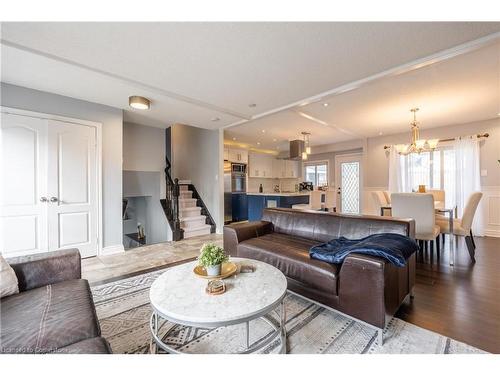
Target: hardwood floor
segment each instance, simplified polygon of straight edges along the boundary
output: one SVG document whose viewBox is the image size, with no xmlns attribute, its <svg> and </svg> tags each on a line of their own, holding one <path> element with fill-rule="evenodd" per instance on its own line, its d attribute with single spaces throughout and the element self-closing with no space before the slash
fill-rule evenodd
<svg viewBox="0 0 500 375">
<path fill-rule="evenodd" d="M 433 257 L 428 253 L 418 258 L 415 292 L 415 298 L 408 304 L 401 307 L 396 316 L 413 324 L 450 337 L 493 353 L 500 353 L 500 238 L 483 237 L 475 238 L 476 244 L 476 264 L 471 263 L 463 238 L 460 240 L 454 268 L 449 265 L 449 246 L 446 247 L 438 260 L 435 252 Z"/>
<path fill-rule="evenodd" d="M 486 238 L 476 238 L 476 263 L 472 264 L 462 238 L 459 244 L 454 268 L 449 265 L 449 247 L 445 246 L 439 259 L 434 252 L 433 257 L 428 253 L 418 257 L 415 297 L 410 303 L 401 307 L 396 316 L 416 325 L 494 353 L 500 353 L 500 238 Z M 84 277 L 94 284 L 102 283 L 106 280 L 173 264 L 196 256 L 202 244 L 209 241 L 222 244 L 222 235 L 211 235 L 175 243 L 165 243 L 137 248 L 118 255 L 85 259 L 82 263 Z"/>
</svg>

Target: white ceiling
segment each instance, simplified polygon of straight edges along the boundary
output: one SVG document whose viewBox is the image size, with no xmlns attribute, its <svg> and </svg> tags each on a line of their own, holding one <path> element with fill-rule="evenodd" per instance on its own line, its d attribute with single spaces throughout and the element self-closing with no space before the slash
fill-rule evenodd
<svg viewBox="0 0 500 375">
<path fill-rule="evenodd" d="M 334 143 L 350 140 L 409 131 L 412 115 L 409 110 L 413 107 L 420 107 L 417 118 L 422 129 L 456 124 L 467 123 L 494 118 L 500 113 L 500 41 L 471 52 L 398 75 L 382 78 L 351 91 L 326 98 L 308 105 L 297 107 L 239 125 L 226 130 L 225 138 L 258 147 L 275 149 L 278 144 L 280 150 L 288 149 L 288 140 L 301 139 L 301 131 L 311 132 L 310 140 L 312 145 L 318 145 Z M 317 122 L 298 115 L 298 112 L 318 120 Z M 275 142 L 270 137 L 277 138 Z"/>
<path fill-rule="evenodd" d="M 155 126 L 164 127 L 177 122 L 213 129 L 249 119 L 343 85 L 487 35 L 500 31 L 500 23 L 417 23 L 2 23 L 2 81 L 125 109 L 125 120 Z M 143 95 L 152 99 L 153 107 L 149 112 L 130 111 L 127 101 L 129 95 Z M 350 135 L 329 129 L 324 132 L 337 140 Z M 296 118 L 288 121 L 288 112 L 286 128 L 300 127 Z M 262 120 L 272 127 L 270 117 Z M 274 121 L 281 128 L 283 121 Z M 252 103 L 258 104 L 253 109 L 248 105 Z M 318 111 L 311 106 L 308 111 Z"/>
</svg>

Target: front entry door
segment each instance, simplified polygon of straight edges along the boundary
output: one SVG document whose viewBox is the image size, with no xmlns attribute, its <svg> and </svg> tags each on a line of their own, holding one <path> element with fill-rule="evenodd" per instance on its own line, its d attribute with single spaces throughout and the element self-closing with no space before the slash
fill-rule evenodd
<svg viewBox="0 0 500 375">
<path fill-rule="evenodd" d="M 49 120 L 48 129 L 48 168 L 48 227 L 49 249 L 78 248 L 83 257 L 96 255 L 98 231 L 97 220 L 98 215 L 97 190 L 96 143 L 96 129 L 92 127 L 59 121 Z"/>
<path fill-rule="evenodd" d="M 359 214 L 361 211 L 361 175 L 361 164 L 362 156 L 359 154 L 351 155 L 339 155 L 335 157 L 335 182 L 338 196 L 337 203 L 337 212 L 351 214 Z"/>
</svg>

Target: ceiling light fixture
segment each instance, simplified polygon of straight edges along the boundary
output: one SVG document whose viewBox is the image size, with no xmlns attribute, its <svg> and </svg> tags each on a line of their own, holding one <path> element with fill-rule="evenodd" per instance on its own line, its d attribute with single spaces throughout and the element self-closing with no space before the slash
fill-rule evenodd
<svg viewBox="0 0 500 375">
<path fill-rule="evenodd" d="M 210 120 L 213 122 L 215 122 L 220 120 L 220 118 L 219 117 L 215 117 Z"/>
<path fill-rule="evenodd" d="M 324 108 L 325 107 L 328 107 L 329 105 L 329 103 L 323 103 Z"/>
<path fill-rule="evenodd" d="M 429 139 L 431 140 L 420 139 L 418 123 L 416 119 L 416 113 L 420 108 L 413 108 L 410 110 L 413 114 L 413 120 L 411 123 L 411 144 L 395 144 L 396 151 L 400 154 L 405 155 L 413 153 L 420 153 L 424 151 L 431 151 L 435 149 L 439 143 L 439 139 Z"/>
<path fill-rule="evenodd" d="M 144 97 L 140 96 L 130 96 L 129 99 L 129 106 L 135 109 L 143 110 L 147 110 L 150 109 L 151 104 L 150 100 Z"/>
<path fill-rule="evenodd" d="M 267 132 L 263 129 L 262 132 L 263 133 Z"/>
<path fill-rule="evenodd" d="M 257 145 L 260 145 L 262 143 L 258 142 L 257 141 Z"/>
<path fill-rule="evenodd" d="M 308 132 L 302 132 L 305 148 L 305 152 L 307 155 L 311 154 L 310 139 L 309 141 L 310 133 Z"/>
</svg>

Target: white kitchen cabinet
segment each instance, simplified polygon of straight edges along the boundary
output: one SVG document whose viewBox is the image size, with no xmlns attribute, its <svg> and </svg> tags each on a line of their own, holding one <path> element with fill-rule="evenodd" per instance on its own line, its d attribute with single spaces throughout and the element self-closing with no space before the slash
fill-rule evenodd
<svg viewBox="0 0 500 375">
<path fill-rule="evenodd" d="M 300 161 L 286 160 L 285 163 L 285 177 L 288 178 L 301 178 Z"/>
<path fill-rule="evenodd" d="M 285 164 L 285 160 L 281 159 L 273 159 L 272 166 L 273 174 L 273 178 L 284 178 L 286 177 Z"/>
<path fill-rule="evenodd" d="M 228 159 L 230 162 L 239 163 L 248 163 L 248 151 L 239 149 L 229 149 L 228 152 Z"/>
<path fill-rule="evenodd" d="M 266 155 L 260 154 L 253 154 L 253 153 L 249 155 L 249 177 L 269 178 L 273 178 L 273 158 Z"/>
<path fill-rule="evenodd" d="M 229 160 L 229 150 L 228 148 L 224 148 L 224 160 Z"/>
</svg>

